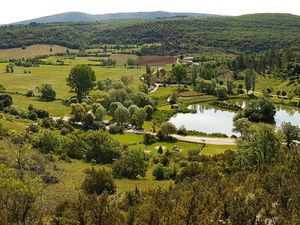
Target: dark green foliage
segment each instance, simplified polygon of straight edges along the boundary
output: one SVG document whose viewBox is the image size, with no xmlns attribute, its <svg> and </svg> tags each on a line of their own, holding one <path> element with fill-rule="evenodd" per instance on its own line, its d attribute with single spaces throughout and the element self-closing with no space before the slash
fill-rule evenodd
<svg viewBox="0 0 300 225">
<path fill-rule="evenodd" d="M 34 95 L 33 91 L 32 90 L 28 90 L 26 93 L 26 97 L 33 97 Z"/>
<path fill-rule="evenodd" d="M 275 106 L 269 98 L 263 97 L 258 99 L 250 101 L 243 110 L 239 111 L 235 118 L 236 119 L 243 117 L 247 118 L 249 121 L 253 122 L 257 122 L 274 123 L 274 116 L 276 112 L 276 108 Z"/>
<path fill-rule="evenodd" d="M 98 23 L 87 23 L 28 25 L 11 26 L 1 27 L 0 32 L 0 48 L 21 47 L 39 43 L 54 44 L 58 44 L 72 48 L 78 48 L 83 45 L 91 47 L 100 43 L 111 44 L 132 44 L 161 43 L 161 46 L 150 46 L 141 48 L 141 54 L 151 54 L 170 55 L 185 52 L 196 52 L 206 47 L 211 47 L 228 51 L 257 52 L 273 48 L 285 48 L 289 46 L 295 46 L 299 45 L 299 37 L 300 31 L 298 25 L 300 20 L 298 16 L 283 14 L 257 14 L 237 17 L 203 18 L 185 18 L 169 19 L 150 21 L 137 20 L 109 21 Z"/>
<path fill-rule="evenodd" d="M 114 159 L 119 158 L 121 153 L 121 146 L 119 142 L 114 139 L 108 134 L 102 131 L 88 131 L 86 132 L 76 133 L 71 136 L 70 135 L 71 141 L 67 144 L 66 148 L 69 156 L 73 158 L 81 159 L 85 157 L 88 162 L 95 160 L 96 163 L 112 163 Z"/>
<path fill-rule="evenodd" d="M 176 175 L 172 169 L 173 168 L 162 166 L 164 165 L 159 164 L 153 171 L 153 173 L 152 173 L 155 178 L 155 180 L 166 180 L 170 179 L 175 176 L 176 176 Z"/>
<path fill-rule="evenodd" d="M 105 192 L 109 194 L 114 194 L 116 191 L 116 186 L 111 174 L 107 171 L 105 169 L 101 168 L 97 170 L 93 168 L 91 169 L 86 171 L 86 175 L 85 179 L 82 184 L 81 187 L 85 193 L 90 195 L 95 194 L 99 195 Z"/>
<path fill-rule="evenodd" d="M 148 133 L 144 134 L 144 139 L 143 143 L 146 145 L 151 145 L 155 143 L 156 141 L 156 136 Z"/>
<path fill-rule="evenodd" d="M 30 113 L 29 111 L 28 118 L 28 119 L 36 121 L 34 120 L 37 120 L 38 116 L 36 112 L 32 111 Z"/>
<path fill-rule="evenodd" d="M 53 89 L 51 84 L 42 84 L 39 88 L 39 92 L 41 93 L 41 97 L 42 99 L 47 101 L 51 101 L 55 100 L 56 94 L 56 93 Z"/>
<path fill-rule="evenodd" d="M 0 95 L 0 108 L 1 112 L 5 107 L 8 107 L 12 105 L 13 103 L 12 97 L 9 95 Z"/>
<path fill-rule="evenodd" d="M 68 78 L 67 79 L 67 83 L 71 88 L 77 94 L 77 98 L 79 102 L 82 102 L 82 97 L 88 94 L 91 89 L 93 88 L 96 78 L 94 70 L 89 66 L 87 65 L 75 65 L 77 66 L 73 67 Z"/>
</svg>

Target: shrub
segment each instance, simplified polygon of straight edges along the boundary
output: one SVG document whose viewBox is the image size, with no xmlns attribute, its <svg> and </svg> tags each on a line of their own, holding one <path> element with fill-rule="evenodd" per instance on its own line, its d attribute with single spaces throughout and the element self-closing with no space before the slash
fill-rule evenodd
<svg viewBox="0 0 300 225">
<path fill-rule="evenodd" d="M 44 132 L 39 135 L 36 139 L 33 144 L 34 147 L 38 148 L 44 153 L 54 152 L 58 152 L 59 147 L 60 149 L 61 143 L 60 139 L 54 132 L 48 131 L 50 130 L 45 130 Z"/>
<path fill-rule="evenodd" d="M 177 134 L 182 135 L 187 135 L 188 133 L 185 127 L 183 126 L 182 126 L 178 129 Z"/>
<path fill-rule="evenodd" d="M 116 160 L 113 164 L 113 175 L 118 178 L 122 178 L 123 177 L 131 179 L 136 179 L 138 175 L 139 176 L 145 177 L 146 175 L 147 168 L 147 164 L 144 159 L 144 155 L 143 151 L 139 150 L 133 150 L 129 151 L 125 151 L 125 152 L 121 158 L 121 159 Z"/>
<path fill-rule="evenodd" d="M 31 123 L 26 130 L 29 132 L 36 133 L 38 133 L 39 129 L 39 126 L 37 124 Z"/>
<path fill-rule="evenodd" d="M 33 97 L 34 95 L 32 90 L 28 90 L 26 94 L 27 97 Z"/>
<path fill-rule="evenodd" d="M 52 128 L 56 126 L 56 124 L 54 120 L 52 120 L 54 119 L 50 117 L 47 117 L 43 118 L 43 119 L 41 123 L 41 126 L 45 128 Z"/>
<path fill-rule="evenodd" d="M 173 178 L 175 178 L 176 174 L 176 171 L 172 171 L 172 169 L 168 167 L 165 167 L 161 164 L 159 164 L 153 171 L 153 173 L 152 173 L 155 178 L 155 180 L 167 180 Z"/>
<path fill-rule="evenodd" d="M 114 134 L 118 134 L 123 133 L 123 131 L 124 127 L 116 124 L 113 124 L 109 126 L 109 133 Z"/>
<path fill-rule="evenodd" d="M 11 106 L 13 104 L 12 97 L 9 95 L 0 95 L 0 110 L 2 110 L 7 107 Z"/>
<path fill-rule="evenodd" d="M 33 120 L 33 121 L 37 120 L 38 116 L 36 112 L 32 111 L 28 114 L 28 119 Z"/>
<path fill-rule="evenodd" d="M 116 191 L 116 186 L 111 174 L 109 172 L 102 168 L 96 171 L 93 167 L 92 169 L 86 171 L 86 175 L 85 179 L 82 184 L 81 187 L 85 193 L 90 195 L 95 194 L 99 195 L 105 192 L 109 194 L 114 194 Z"/>
<path fill-rule="evenodd" d="M 156 142 L 156 138 L 155 135 L 149 134 L 150 133 L 145 133 L 144 136 L 144 141 L 143 141 L 145 145 L 150 145 L 155 143 Z"/>
<path fill-rule="evenodd" d="M 51 101 L 55 100 L 56 94 L 56 93 L 53 89 L 51 84 L 42 84 L 39 88 L 39 92 L 41 92 L 41 97 L 42 99 L 47 101 Z"/>
<path fill-rule="evenodd" d="M 48 173 L 46 174 L 41 177 L 43 182 L 47 184 L 54 184 L 59 183 L 59 181 L 57 177 L 49 174 Z"/>
</svg>

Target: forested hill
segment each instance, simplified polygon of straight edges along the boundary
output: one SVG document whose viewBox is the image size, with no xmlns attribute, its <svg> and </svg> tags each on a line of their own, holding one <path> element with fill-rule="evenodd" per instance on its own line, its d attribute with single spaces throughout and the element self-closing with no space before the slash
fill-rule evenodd
<svg viewBox="0 0 300 225">
<path fill-rule="evenodd" d="M 113 20 L 128 19 L 157 19 L 161 18 L 182 17 L 220 17 L 217 15 L 197 13 L 175 13 L 160 11 L 155 11 L 153 12 L 143 12 L 121 13 L 115 13 L 105 14 L 93 15 L 85 13 L 77 12 L 69 12 L 52 15 L 25 21 L 17 22 L 13 24 L 27 24 L 35 22 L 38 23 L 57 23 L 78 22 L 88 22 L 95 21 L 110 20 L 115 19 Z"/>
<path fill-rule="evenodd" d="M 28 45 L 42 43 L 62 45 L 73 48 L 83 47 L 87 48 L 91 47 L 95 47 L 99 44 L 119 44 L 123 45 L 130 44 L 161 43 L 160 47 L 142 48 L 142 54 L 169 54 L 189 52 L 195 52 L 204 48 L 211 48 L 226 51 L 251 52 L 256 52 L 272 48 L 282 48 L 300 45 L 300 17 L 287 14 L 255 14 L 236 17 L 206 18 L 180 18 L 156 20 L 120 20 L 91 23 L 49 24 L 38 24 L 0 27 L 0 48 L 20 47 L 24 45 Z"/>
</svg>

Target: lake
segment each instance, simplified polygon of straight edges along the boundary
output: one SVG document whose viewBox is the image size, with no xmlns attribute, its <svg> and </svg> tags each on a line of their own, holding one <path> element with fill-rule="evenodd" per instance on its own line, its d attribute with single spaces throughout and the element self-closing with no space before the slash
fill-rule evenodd
<svg viewBox="0 0 300 225">
<path fill-rule="evenodd" d="M 178 128 L 183 125 L 188 130 L 192 130 L 199 131 L 207 133 L 221 133 L 225 134 L 229 136 L 234 135 L 238 135 L 232 131 L 233 125 L 233 118 L 236 112 L 229 111 L 215 107 L 206 103 L 197 104 L 188 106 L 189 109 L 196 109 L 196 113 L 179 113 L 171 117 L 170 121 Z M 276 126 L 280 126 L 282 122 L 291 122 L 291 124 L 300 126 L 300 111 L 296 108 L 277 105 L 277 111 L 275 117 Z M 247 101 L 243 100 L 229 100 L 228 102 L 231 104 L 236 104 L 242 107 L 244 107 Z"/>
</svg>

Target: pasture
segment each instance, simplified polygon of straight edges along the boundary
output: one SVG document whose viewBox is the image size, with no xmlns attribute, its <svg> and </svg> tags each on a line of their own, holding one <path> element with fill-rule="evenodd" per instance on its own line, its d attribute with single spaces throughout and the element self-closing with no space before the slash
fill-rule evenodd
<svg viewBox="0 0 300 225">
<path fill-rule="evenodd" d="M 8 92 L 18 92 L 24 94 L 29 90 L 33 90 L 36 92 L 36 87 L 42 84 L 47 83 L 52 85 L 57 94 L 57 98 L 68 99 L 72 96 L 74 96 L 74 93 L 70 93 L 69 88 L 66 83 L 66 79 L 70 73 L 71 69 L 75 64 L 74 60 L 70 66 L 61 66 L 43 65 L 39 67 L 23 68 L 25 67 L 15 67 L 15 73 L 6 73 L 4 63 L 0 68 L 0 79 L 1 84 L 5 87 Z M 140 80 L 138 79 L 143 73 L 146 68 L 136 68 L 130 69 L 123 67 L 109 68 L 97 66 L 93 68 L 96 74 L 97 80 L 108 78 L 120 80 L 121 76 L 126 75 L 131 75 L 135 77 L 135 81 L 137 82 Z M 25 75 L 24 70 L 31 71 L 31 74 L 27 73 Z"/>
</svg>

